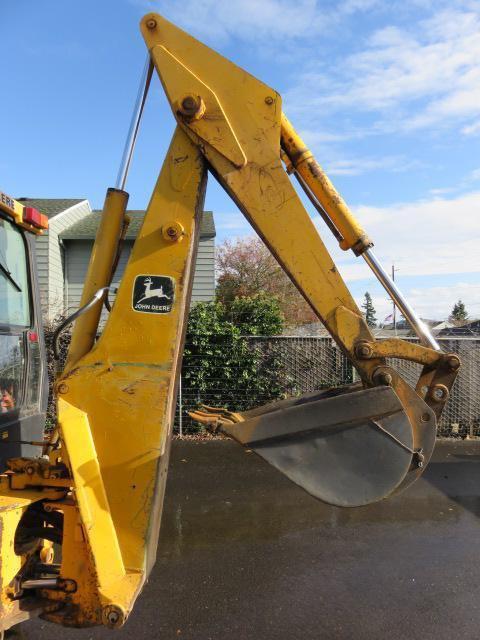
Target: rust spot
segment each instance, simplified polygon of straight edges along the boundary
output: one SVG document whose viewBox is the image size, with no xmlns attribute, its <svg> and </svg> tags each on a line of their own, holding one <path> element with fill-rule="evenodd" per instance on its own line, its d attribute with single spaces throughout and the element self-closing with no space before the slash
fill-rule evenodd
<svg viewBox="0 0 480 640">
<path fill-rule="evenodd" d="M 133 395 L 136 393 L 135 384 L 137 383 L 133 383 L 129 385 L 123 388 L 122 387 L 122 392 L 132 395 Z"/>
<path fill-rule="evenodd" d="M 184 162 L 188 159 L 188 155 L 186 155 L 184 156 L 175 157 L 174 159 L 174 163 L 176 164 L 179 164 Z"/>
<path fill-rule="evenodd" d="M 62 380 L 66 380 L 75 375 L 79 372 L 80 368 L 81 367 L 76 367 L 72 369 L 64 376 L 63 376 Z"/>
</svg>

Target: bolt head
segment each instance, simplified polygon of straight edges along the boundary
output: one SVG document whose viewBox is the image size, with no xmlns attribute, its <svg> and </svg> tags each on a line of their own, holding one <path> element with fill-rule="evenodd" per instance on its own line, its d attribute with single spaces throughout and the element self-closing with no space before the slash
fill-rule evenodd
<svg viewBox="0 0 480 640">
<path fill-rule="evenodd" d="M 104 625 L 110 628 L 117 628 L 123 625 L 125 621 L 126 617 L 123 611 L 120 606 L 114 605 L 108 605 L 103 608 L 102 614 L 102 621 Z"/>
<path fill-rule="evenodd" d="M 171 242 L 176 242 L 181 241 L 185 232 L 183 225 L 177 221 L 168 221 L 162 228 L 162 234 L 165 239 Z"/>
<path fill-rule="evenodd" d="M 182 108 L 186 111 L 194 111 L 198 108 L 198 104 L 194 97 L 192 96 L 188 96 L 183 99 L 182 104 Z"/>
<path fill-rule="evenodd" d="M 267 96 L 265 99 L 265 103 L 268 105 L 272 105 L 274 102 L 274 98 L 271 96 Z"/>
<path fill-rule="evenodd" d="M 156 28 L 157 24 L 155 19 L 152 18 L 152 19 L 147 20 L 146 25 L 148 29 L 152 29 Z"/>
<path fill-rule="evenodd" d="M 377 371 L 379 372 L 375 374 L 373 379 L 375 383 L 380 385 L 389 386 L 392 384 L 393 380 L 392 375 L 387 371 Z"/>
<path fill-rule="evenodd" d="M 357 345 L 356 349 L 356 353 L 357 357 L 362 358 L 369 358 L 372 354 L 372 349 L 368 344 L 362 343 Z"/>
<path fill-rule="evenodd" d="M 58 393 L 63 394 L 67 393 L 69 389 L 68 385 L 65 383 L 60 383 L 58 386 Z"/>
<path fill-rule="evenodd" d="M 450 356 L 447 361 L 448 365 L 453 371 L 457 370 L 460 366 L 460 359 L 456 356 Z"/>
<path fill-rule="evenodd" d="M 205 115 L 206 108 L 205 104 L 200 95 L 188 94 L 178 101 L 176 108 L 178 114 L 184 117 L 183 118 L 189 122 L 200 119 Z"/>
<path fill-rule="evenodd" d="M 448 388 L 442 384 L 436 384 L 431 388 L 430 393 L 430 397 L 434 400 L 438 402 L 444 401 L 448 398 L 449 392 Z"/>
</svg>

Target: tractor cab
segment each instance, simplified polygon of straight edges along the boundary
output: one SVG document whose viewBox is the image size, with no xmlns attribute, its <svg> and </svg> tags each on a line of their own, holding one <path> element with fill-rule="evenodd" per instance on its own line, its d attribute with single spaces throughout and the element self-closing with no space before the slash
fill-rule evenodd
<svg viewBox="0 0 480 640">
<path fill-rule="evenodd" d="M 39 448 L 29 443 L 42 441 L 48 392 L 48 385 L 35 257 L 35 237 L 48 229 L 48 218 L 33 208 L 24 206 L 6 194 L 0 191 L 0 472 L 6 469 L 5 460 L 14 457 L 39 455 Z"/>
</svg>

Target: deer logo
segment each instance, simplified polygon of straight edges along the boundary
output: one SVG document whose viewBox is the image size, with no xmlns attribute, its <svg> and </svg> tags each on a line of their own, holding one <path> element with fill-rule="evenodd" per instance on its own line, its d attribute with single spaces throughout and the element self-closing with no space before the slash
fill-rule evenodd
<svg viewBox="0 0 480 640">
<path fill-rule="evenodd" d="M 175 289 L 175 281 L 171 276 L 156 275 L 140 274 L 136 276 L 132 293 L 132 304 L 134 311 L 145 313 L 162 314 L 171 312 L 174 303 Z"/>
<path fill-rule="evenodd" d="M 163 285 L 158 288 L 154 289 L 151 288 L 153 283 L 151 277 L 146 277 L 143 282 L 145 289 L 144 295 L 141 299 L 137 301 L 137 304 L 155 297 L 158 298 L 164 298 L 171 301 L 171 297 L 167 295 L 163 292 Z"/>
</svg>

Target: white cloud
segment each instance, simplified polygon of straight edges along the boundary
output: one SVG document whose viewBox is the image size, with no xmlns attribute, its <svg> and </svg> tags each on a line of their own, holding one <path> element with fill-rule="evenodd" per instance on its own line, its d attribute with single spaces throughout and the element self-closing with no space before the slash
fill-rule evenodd
<svg viewBox="0 0 480 640">
<path fill-rule="evenodd" d="M 266 37 L 287 44 L 300 40 L 317 38 L 321 34 L 324 38 L 328 33 L 327 28 L 337 25 L 356 14 L 383 8 L 383 0 L 336 0 L 330 3 L 323 0 L 254 0 L 230 0 L 226 3 L 215 0 L 184 0 L 180 3 L 176 0 L 130 0 L 131 4 L 139 5 L 148 10 L 158 11 L 170 20 L 199 37 L 212 38 L 218 42 L 238 38 L 247 41 L 261 43 L 264 50 Z"/>
<path fill-rule="evenodd" d="M 352 208 L 355 215 L 375 244 L 373 250 L 384 266 L 389 268 L 393 262 L 404 276 L 430 276 L 472 273 L 480 272 L 480 190 L 451 198 L 441 197 L 380 207 L 361 205 Z M 315 212 L 313 220 L 322 238 L 337 264 L 346 281 L 366 280 L 373 275 L 362 258 L 355 258 L 351 252 L 341 251 L 320 217 Z M 215 219 L 220 242 L 225 235 L 239 237 L 253 234 L 253 230 L 240 212 L 216 214 Z"/>
<path fill-rule="evenodd" d="M 215 225 L 217 232 L 222 236 L 228 236 L 229 238 L 243 236 L 252 235 L 252 228 L 244 216 L 240 212 L 220 213 L 215 210 Z"/>
<path fill-rule="evenodd" d="M 460 299 L 464 302 L 470 318 L 480 317 L 480 283 L 475 284 L 460 281 L 448 286 L 435 286 L 409 289 L 403 292 L 411 305 L 420 317 L 428 319 L 447 319 L 451 312 L 454 304 Z M 378 295 L 372 295 L 372 300 L 377 316 L 377 320 L 381 322 L 392 313 L 392 305 L 386 296 Z M 363 299 L 360 297 L 355 299 L 359 305 L 363 304 Z"/>
<path fill-rule="evenodd" d="M 478 247 L 480 235 L 480 192 L 473 192 L 454 198 L 438 198 L 410 203 L 402 203 L 385 207 L 359 206 L 353 208 L 356 216 L 375 244 L 373 250 L 385 268 L 389 268 L 393 262 L 404 276 L 424 276 L 445 275 L 480 272 L 480 252 Z M 371 278 L 372 273 L 362 258 L 353 258 L 350 254 L 339 251 L 324 224 L 319 218 L 315 218 L 315 223 L 339 267 L 340 272 L 347 282 Z"/>
<path fill-rule="evenodd" d="M 477 132 L 480 103 L 480 4 L 476 8 L 439 10 L 433 17 L 413 24 L 408 30 L 394 26 L 388 26 L 374 32 L 365 43 L 363 49 L 335 62 L 334 71 L 330 73 L 323 60 L 321 71 L 314 66 L 300 77 L 300 82 L 286 94 L 287 105 L 298 113 L 307 117 L 313 112 L 340 111 L 372 113 L 377 118 L 370 131 L 410 130 L 422 127 L 461 123 L 466 135 Z M 317 88 L 316 97 L 312 97 L 312 85 Z"/>
<path fill-rule="evenodd" d="M 452 310 L 453 304 L 459 300 L 464 301 L 470 318 L 473 319 L 480 316 L 480 283 L 465 283 L 460 281 L 452 285 L 424 288 L 419 288 L 411 289 L 408 293 L 409 300 L 420 316 L 427 317 L 433 316 L 433 318 L 447 318 Z"/>
<path fill-rule="evenodd" d="M 419 315 L 428 318 L 446 318 L 457 300 L 462 299 L 466 304 L 471 317 L 480 316 L 480 252 L 478 246 L 480 238 L 480 192 L 473 192 L 450 198 L 445 197 L 381 207 L 362 205 L 353 208 L 355 214 L 375 243 L 374 252 L 387 271 L 394 262 L 402 280 L 412 275 L 419 277 L 420 286 L 402 291 Z M 378 290 L 374 276 L 362 258 L 355 258 L 352 253 L 341 251 L 320 217 L 315 214 L 313 219 L 343 278 L 358 290 L 361 281 L 365 281 L 365 290 Z M 239 212 L 216 215 L 216 224 L 220 243 L 225 236 L 232 237 L 253 236 L 254 232 Z M 372 296 L 378 319 L 382 319 L 391 312 L 391 304 L 386 293 Z M 433 276 L 445 276 L 450 284 L 443 286 L 428 286 Z M 463 282 L 464 274 L 479 273 L 479 283 Z M 456 281 L 452 284 L 452 273 Z"/>
<path fill-rule="evenodd" d="M 285 93 L 287 109 L 304 115 L 307 122 L 334 112 L 373 114 L 375 121 L 364 125 L 364 132 L 372 133 L 397 130 L 413 130 L 421 127 L 459 125 L 464 136 L 480 133 L 480 3 L 460 0 L 392 0 L 388 3 L 377 0 L 338 0 L 334 2 L 313 0 L 230 0 L 226 3 L 215 0 L 129 0 L 148 10 L 158 11 L 199 38 L 205 39 L 215 46 L 235 39 L 250 43 L 258 53 L 273 55 L 298 60 L 305 71 L 298 74 L 298 82 Z M 369 34 L 363 28 L 352 42 L 352 31 L 356 14 L 381 17 L 384 26 Z M 339 37 L 344 38 L 346 54 L 324 44 Z M 334 133 L 323 132 L 323 138 L 339 137 Z M 322 46 L 317 45 L 321 36 Z M 397 26 L 406 23 L 409 27 Z"/>
<path fill-rule="evenodd" d="M 472 135 L 479 135 L 480 133 L 480 120 L 476 121 L 471 124 L 466 126 L 461 129 L 461 133 L 467 136 Z"/>
<path fill-rule="evenodd" d="M 393 173 L 408 171 L 422 165 L 418 161 L 406 158 L 402 156 L 386 156 L 375 158 L 362 158 L 344 159 L 328 162 L 326 162 L 326 173 L 332 176 L 345 175 L 354 176 L 377 170 L 395 172 Z"/>
<path fill-rule="evenodd" d="M 142 3 L 151 10 L 157 10 L 171 20 L 200 37 L 214 38 L 218 41 L 225 41 L 233 37 L 238 37 L 250 41 L 258 41 L 269 36 L 278 39 L 300 37 L 310 30 L 316 33 L 326 22 L 321 11 L 317 10 L 317 0 L 298 0 L 294 4 L 288 0 L 232 0 L 226 2 L 218 2 L 218 0 L 185 0 L 181 2 L 172 2 L 172 0 L 154 0 Z"/>
<path fill-rule="evenodd" d="M 394 204 L 384 207 L 361 205 L 353 208 L 354 213 L 375 244 L 373 250 L 384 267 L 389 269 L 393 262 L 403 276 L 422 276 L 426 278 L 431 276 L 473 273 L 480 273 L 480 192 L 472 192 L 452 198 L 440 197 L 415 202 Z M 344 279 L 350 282 L 372 278 L 372 273 L 363 259 L 354 257 L 351 252 L 342 252 L 319 216 L 315 213 L 313 220 L 322 238 L 337 264 Z M 241 213 L 216 214 L 216 224 L 220 242 L 225 236 L 236 237 L 253 235 L 252 229 Z"/>
</svg>

